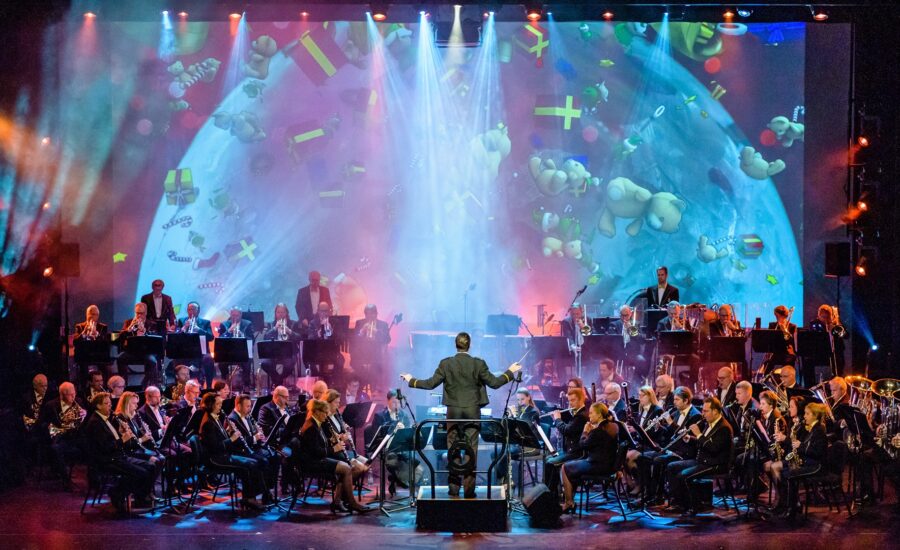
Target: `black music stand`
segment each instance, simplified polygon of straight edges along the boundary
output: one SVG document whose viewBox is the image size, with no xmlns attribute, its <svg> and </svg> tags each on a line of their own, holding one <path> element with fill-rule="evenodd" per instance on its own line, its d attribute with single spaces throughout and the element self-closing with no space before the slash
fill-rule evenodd
<svg viewBox="0 0 900 550">
<path fill-rule="evenodd" d="M 781 330 L 771 329 L 755 329 L 751 331 L 751 348 L 752 352 L 757 353 L 771 354 L 784 353 L 786 349 L 784 334 Z M 752 355 L 750 370 L 752 371 Z"/>
<path fill-rule="evenodd" d="M 542 394 L 547 405 L 546 411 L 553 410 L 557 408 L 554 404 L 568 403 L 567 401 L 563 401 L 567 392 L 567 385 L 554 386 L 550 385 L 544 386 L 539 386 Z"/>
<path fill-rule="evenodd" d="M 568 356 L 569 352 L 568 342 L 565 337 L 546 336 L 542 337 L 537 337 L 533 339 L 533 350 L 534 358 L 540 361 L 547 359 L 553 359 Z"/>
<path fill-rule="evenodd" d="M 656 333 L 659 322 L 669 315 L 667 309 L 645 309 L 643 317 L 645 334 L 651 334 Z"/>
<path fill-rule="evenodd" d="M 502 424 L 485 424 L 481 432 L 481 436 L 484 441 L 490 443 L 495 443 L 495 454 L 496 452 L 496 444 L 502 444 L 505 440 L 507 453 L 509 453 L 511 444 L 519 445 L 520 456 L 519 461 L 519 473 L 518 498 L 519 502 L 524 496 L 524 486 L 522 482 L 524 478 L 525 448 L 540 449 L 543 445 L 531 424 L 523 420 L 506 417 L 501 421 L 507 425 L 505 430 Z"/>
<path fill-rule="evenodd" d="M 160 448 L 164 449 L 169 447 L 173 439 L 177 436 L 186 439 L 184 435 L 191 416 L 191 408 L 185 407 L 178 410 L 172 417 L 166 429 L 160 444 Z"/>
<path fill-rule="evenodd" d="M 832 377 L 837 376 L 836 366 L 833 361 L 832 345 L 828 333 L 823 331 L 816 331 L 804 329 L 797 329 L 797 356 L 800 362 L 800 372 L 803 377 L 806 384 L 810 386 L 814 384 L 814 370 L 807 371 L 807 359 L 811 363 L 810 367 L 827 364 L 831 368 Z"/>
<path fill-rule="evenodd" d="M 340 351 L 340 343 L 336 337 L 329 339 L 321 340 L 315 339 L 305 340 L 303 346 L 303 359 L 305 364 L 309 365 L 313 364 L 321 367 L 333 361 L 336 356 Z"/>
<path fill-rule="evenodd" d="M 416 487 L 414 468 L 413 452 L 424 450 L 428 438 L 416 439 L 416 428 L 396 429 L 393 434 L 389 436 L 390 440 L 382 444 L 387 447 L 380 452 L 381 464 L 381 473 L 380 488 L 381 501 L 379 507 L 380 511 L 390 518 L 391 513 L 414 507 L 414 498 Z M 386 463 L 385 458 L 388 453 L 400 454 L 405 453 L 408 457 L 409 477 L 408 475 L 409 496 L 391 502 L 398 503 L 409 498 L 408 504 L 388 509 L 385 504 Z"/>
<path fill-rule="evenodd" d="M 81 338 L 74 340 L 74 359 L 77 364 L 85 364 L 110 363 L 112 359 L 110 354 L 111 342 L 107 339 L 87 340 Z"/>
<path fill-rule="evenodd" d="M 342 417 L 346 424 L 355 429 L 365 427 L 370 421 L 377 403 L 369 401 L 365 402 L 347 404 L 341 414 Z"/>
<path fill-rule="evenodd" d="M 182 359 L 200 359 L 204 354 L 208 352 L 208 344 L 204 335 L 196 333 L 175 333 L 167 335 L 166 346 L 166 357 Z"/>
<path fill-rule="evenodd" d="M 611 317 L 595 317 L 591 319 L 591 326 L 593 334 L 606 334 L 610 332 L 610 328 L 612 321 L 615 319 Z"/>
<path fill-rule="evenodd" d="M 746 380 L 751 379 L 750 374 L 746 370 L 746 338 L 742 336 L 736 336 L 728 337 L 720 336 L 710 337 L 708 348 L 707 361 L 715 363 L 741 363 L 742 378 Z"/>
<path fill-rule="evenodd" d="M 347 339 L 349 332 L 350 316 L 346 315 L 333 315 L 329 317 L 329 322 L 332 328 L 334 338 L 339 339 Z"/>
<path fill-rule="evenodd" d="M 232 364 L 237 363 L 245 363 L 250 361 L 251 353 L 252 339 L 248 338 L 233 338 L 228 337 L 215 339 L 215 358 L 216 362 Z"/>
<path fill-rule="evenodd" d="M 306 415 L 305 411 L 302 411 L 290 416 L 286 423 L 286 427 L 282 434 L 281 440 L 279 442 L 281 446 L 287 445 L 295 434 L 299 435 L 300 430 L 305 421 Z"/>
<path fill-rule="evenodd" d="M 658 354 L 661 355 L 687 356 L 693 354 L 693 335 L 690 331 L 668 330 L 668 331 L 658 331 Z"/>
<path fill-rule="evenodd" d="M 599 334 L 595 335 L 590 335 L 585 337 L 583 347 L 583 356 L 590 359 L 609 358 L 617 361 L 624 358 L 625 353 L 624 336 L 620 334 Z"/>
<path fill-rule="evenodd" d="M 164 349 L 164 337 L 157 335 L 145 335 L 143 336 L 128 336 L 124 343 L 124 350 L 136 355 L 155 355 L 158 359 L 163 357 Z"/>
<path fill-rule="evenodd" d="M 279 340 L 262 340 L 257 343 L 257 354 L 259 359 L 271 359 L 269 360 L 289 359 L 292 361 L 291 366 L 293 366 L 293 360 L 296 354 L 297 347 L 295 343 L 287 340 L 283 341 Z"/>
<path fill-rule="evenodd" d="M 265 405 L 273 400 L 273 396 L 271 394 L 261 396 L 256 400 L 251 410 L 251 417 L 258 421 L 259 412 L 261 408 Z"/>
<path fill-rule="evenodd" d="M 264 316 L 264 312 L 260 311 L 242 311 L 242 320 L 246 319 L 247 320 L 251 321 L 252 330 L 256 333 L 259 333 L 263 331 L 265 326 Z"/>
</svg>

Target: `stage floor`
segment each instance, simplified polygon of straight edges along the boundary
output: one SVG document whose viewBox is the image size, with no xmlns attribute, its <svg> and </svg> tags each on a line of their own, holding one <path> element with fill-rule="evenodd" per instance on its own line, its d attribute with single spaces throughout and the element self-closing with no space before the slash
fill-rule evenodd
<svg viewBox="0 0 900 550">
<path fill-rule="evenodd" d="M 809 519 L 792 527 L 784 520 L 737 520 L 732 512 L 714 511 L 724 518 L 707 517 L 688 524 L 674 516 L 656 521 L 643 519 L 609 526 L 606 522 L 619 514 L 613 503 L 595 508 L 585 517 L 564 516 L 560 530 L 532 529 L 525 514 L 512 513 L 509 533 L 455 534 L 416 531 L 415 511 L 404 510 L 387 517 L 375 510 L 364 516 L 332 516 L 325 500 L 313 498 L 305 505 L 296 507 L 289 520 L 275 512 L 243 517 L 232 515 L 226 496 L 214 503 L 201 498 L 199 508 L 182 516 L 171 514 L 143 515 L 127 519 L 116 517 L 107 502 L 79 513 L 84 494 L 62 492 L 52 480 L 39 487 L 32 479 L 23 487 L 3 494 L 0 500 L 0 548 L 31 548 L 45 550 L 85 548 L 136 548 L 221 549 L 267 547 L 358 550 L 377 548 L 449 548 L 455 550 L 472 548 L 561 549 L 600 548 L 775 548 L 896 548 L 900 530 L 897 508 L 891 494 L 888 504 L 863 508 L 850 520 L 845 509 L 840 513 L 828 512 L 826 508 L 812 508 Z M 83 478 L 75 486 L 83 488 Z"/>
</svg>

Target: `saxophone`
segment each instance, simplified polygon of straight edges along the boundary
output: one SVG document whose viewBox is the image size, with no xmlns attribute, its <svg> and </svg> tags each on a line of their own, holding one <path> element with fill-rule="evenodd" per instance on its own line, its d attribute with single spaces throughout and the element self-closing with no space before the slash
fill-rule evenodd
<svg viewBox="0 0 900 550">
<path fill-rule="evenodd" d="M 791 468 L 794 469 L 801 467 L 803 465 L 803 461 L 796 449 L 792 449 L 791 452 L 786 455 L 785 459 Z M 799 421 L 792 425 L 791 429 L 790 438 L 791 443 L 797 440 L 797 433 L 799 426 Z"/>
<path fill-rule="evenodd" d="M 49 427 L 49 434 L 51 438 L 56 438 L 57 436 L 65 434 L 77 428 L 87 415 L 87 411 L 79 406 L 77 402 L 74 402 L 65 412 L 61 412 L 59 416 L 59 427 L 51 423 Z"/>
<path fill-rule="evenodd" d="M 770 452 L 776 462 L 782 462 L 784 459 L 784 449 L 782 445 L 777 441 L 773 441 L 770 447 Z M 775 430 L 784 433 L 784 418 L 776 418 L 775 425 Z"/>
</svg>

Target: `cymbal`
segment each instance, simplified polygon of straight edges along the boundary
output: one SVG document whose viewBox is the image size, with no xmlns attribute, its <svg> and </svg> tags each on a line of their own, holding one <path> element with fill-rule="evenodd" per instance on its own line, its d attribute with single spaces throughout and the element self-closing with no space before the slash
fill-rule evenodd
<svg viewBox="0 0 900 550">
<path fill-rule="evenodd" d="M 881 379 L 875 382 L 873 386 L 873 391 L 883 397 L 892 397 L 894 393 L 900 390 L 900 380 L 888 378 L 886 379 Z"/>
<path fill-rule="evenodd" d="M 849 386 L 861 391 L 872 391 L 873 381 L 869 379 L 862 376 L 856 375 L 852 375 L 850 376 L 846 376 L 845 379 Z"/>
</svg>

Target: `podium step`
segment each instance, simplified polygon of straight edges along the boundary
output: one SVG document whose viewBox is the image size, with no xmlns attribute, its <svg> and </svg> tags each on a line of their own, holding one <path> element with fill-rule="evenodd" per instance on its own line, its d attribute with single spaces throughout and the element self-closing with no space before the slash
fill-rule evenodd
<svg viewBox="0 0 900 550">
<path fill-rule="evenodd" d="M 434 498 L 429 485 L 418 488 L 416 526 L 420 529 L 448 532 L 497 532 L 508 531 L 506 490 L 505 486 L 492 486 L 489 500 L 486 486 L 476 486 L 476 498 L 465 498 L 461 492 L 459 496 L 450 496 L 448 486 L 435 486 Z"/>
</svg>

